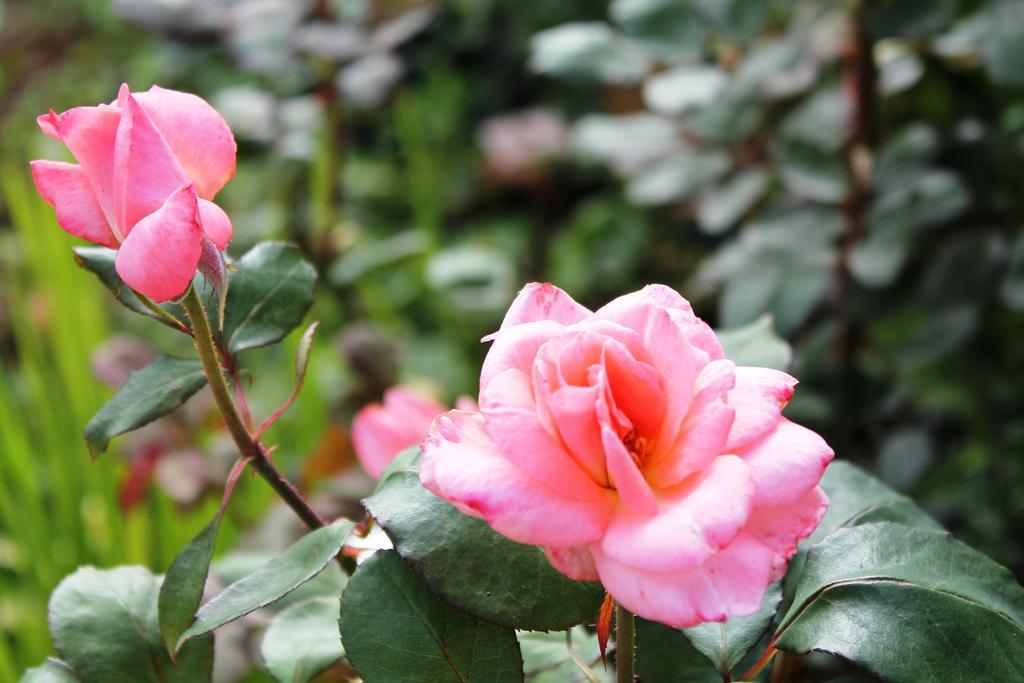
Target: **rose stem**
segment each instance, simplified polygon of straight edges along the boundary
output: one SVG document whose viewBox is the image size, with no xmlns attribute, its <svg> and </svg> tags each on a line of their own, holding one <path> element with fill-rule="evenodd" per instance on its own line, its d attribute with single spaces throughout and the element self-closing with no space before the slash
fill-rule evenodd
<svg viewBox="0 0 1024 683">
<path fill-rule="evenodd" d="M 194 288 L 190 288 L 182 303 L 191 322 L 195 345 L 216 404 L 242 456 L 251 460 L 251 467 L 260 474 L 281 498 L 309 528 L 314 529 L 325 526 L 325 521 L 319 516 L 291 483 L 287 481 L 268 456 L 267 450 L 249 432 L 233 398 L 220 364 L 205 310 Z"/>
<path fill-rule="evenodd" d="M 616 683 L 634 683 L 635 678 L 634 673 L 635 643 L 634 635 L 635 625 L 634 615 L 618 603 L 616 609 Z"/>
</svg>

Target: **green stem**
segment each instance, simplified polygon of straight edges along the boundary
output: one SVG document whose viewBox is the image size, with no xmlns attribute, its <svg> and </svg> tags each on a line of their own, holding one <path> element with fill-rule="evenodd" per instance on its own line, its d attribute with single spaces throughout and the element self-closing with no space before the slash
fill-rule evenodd
<svg viewBox="0 0 1024 683">
<path fill-rule="evenodd" d="M 268 452 L 249 431 L 234 399 L 219 361 L 206 312 L 196 291 L 192 288 L 185 297 L 182 304 L 192 324 L 192 331 L 197 351 L 215 402 L 237 447 L 243 457 L 250 459 L 252 468 L 261 475 L 285 503 L 289 505 L 306 525 L 313 529 L 325 526 L 325 522 L 294 487 L 277 469 L 269 457 Z"/>
<path fill-rule="evenodd" d="M 616 613 L 616 683 L 634 683 L 635 679 L 634 671 L 635 667 L 635 616 L 621 605 L 617 603 Z"/>
</svg>

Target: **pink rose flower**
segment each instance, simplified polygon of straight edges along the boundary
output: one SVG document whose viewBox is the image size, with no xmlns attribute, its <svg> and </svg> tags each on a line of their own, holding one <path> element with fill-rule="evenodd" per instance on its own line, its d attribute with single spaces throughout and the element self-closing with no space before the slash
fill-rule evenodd
<svg viewBox="0 0 1024 683">
<path fill-rule="evenodd" d="M 818 483 L 833 452 L 819 435 L 780 416 L 797 380 L 774 369 L 737 366 L 726 358 L 712 329 L 695 316 L 688 302 L 668 286 L 653 285 L 615 300 L 593 313 L 551 284 L 530 284 L 517 296 L 497 333 L 481 370 L 480 412 L 452 410 L 435 420 L 424 443 L 420 476 L 425 487 L 514 541 L 543 547 L 552 565 L 574 580 L 600 580 L 616 601 L 640 616 L 679 628 L 755 612 L 769 583 L 781 577 L 798 541 L 813 531 L 828 505 Z"/>
<path fill-rule="evenodd" d="M 233 235 L 228 216 L 211 200 L 235 173 L 236 143 L 223 117 L 198 96 L 153 86 L 148 92 L 134 94 L 123 84 L 115 103 L 73 108 L 59 115 L 52 111 L 36 119 L 44 133 L 64 143 L 79 163 L 39 160 L 31 162 L 33 178 L 42 198 L 55 208 L 58 224 L 72 235 L 118 250 L 115 263 L 118 274 L 128 286 L 158 303 L 172 299 L 184 293 L 196 272 L 203 249 L 224 251 Z"/>
<path fill-rule="evenodd" d="M 424 438 L 433 420 L 447 409 L 444 405 L 424 396 L 405 386 L 395 386 L 385 391 L 383 404 L 373 403 L 364 406 L 353 418 L 352 436 L 355 452 L 363 467 L 376 480 L 395 456 L 403 450 L 415 445 Z"/>
</svg>

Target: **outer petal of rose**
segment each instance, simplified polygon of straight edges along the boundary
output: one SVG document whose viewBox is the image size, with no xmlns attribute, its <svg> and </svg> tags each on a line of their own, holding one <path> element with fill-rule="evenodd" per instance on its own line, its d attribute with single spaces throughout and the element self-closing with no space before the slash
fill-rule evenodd
<svg viewBox="0 0 1024 683">
<path fill-rule="evenodd" d="M 602 425 L 602 438 L 609 476 L 617 490 L 619 497 L 631 514 L 644 518 L 648 518 L 657 514 L 658 504 L 653 491 L 619 437 L 609 425 Z"/>
<path fill-rule="evenodd" d="M 645 360 L 658 371 L 665 398 L 665 407 L 660 431 L 656 439 L 655 448 L 662 448 L 674 442 L 680 426 L 688 410 L 697 373 L 699 369 L 696 357 L 681 329 L 672 321 L 666 308 L 657 306 L 634 293 L 635 305 L 626 306 L 621 302 L 628 297 L 621 297 L 594 314 L 600 317 L 608 316 L 612 320 L 639 333 L 648 356 Z"/>
<path fill-rule="evenodd" d="M 187 184 L 171 194 L 158 210 L 142 219 L 121 245 L 116 257 L 115 266 L 119 276 L 130 287 L 157 302 L 164 302 L 179 296 L 188 288 L 196 271 L 201 252 L 202 231 L 198 219 L 198 207 L 194 188 Z"/>
<path fill-rule="evenodd" d="M 552 566 L 573 580 L 582 581 L 595 581 L 599 579 L 588 545 L 568 548 L 544 548 L 545 553 Z"/>
<path fill-rule="evenodd" d="M 755 506 L 773 507 L 793 502 L 811 490 L 819 481 L 828 463 L 834 455 L 832 450 L 820 436 L 812 431 L 783 418 L 775 429 L 740 454 L 750 466 L 755 488 Z"/>
<path fill-rule="evenodd" d="M 445 406 L 439 402 L 405 386 L 398 385 L 387 389 L 384 394 L 384 407 L 394 414 L 402 417 L 404 421 L 414 424 L 419 431 L 424 435 L 436 416 L 446 411 Z"/>
<path fill-rule="evenodd" d="M 420 471 L 421 481 L 426 488 L 440 497 L 476 512 L 498 532 L 517 542 L 541 546 L 568 547 L 588 544 L 600 538 L 608 521 L 612 503 L 610 493 L 590 501 L 574 500 L 532 478 L 504 457 L 485 430 L 482 416 L 477 413 L 451 411 L 437 417 L 423 446 L 424 455 Z"/>
<path fill-rule="evenodd" d="M 42 198 L 55 209 L 57 220 L 61 227 L 72 235 L 115 249 L 119 244 L 110 229 L 105 216 L 82 168 L 78 165 L 55 161 L 37 160 L 30 163 L 33 179 Z"/>
<path fill-rule="evenodd" d="M 779 578 L 784 574 L 787 562 L 796 551 L 798 542 L 812 533 L 826 512 L 828 505 L 828 498 L 818 486 L 794 501 L 783 506 L 755 508 L 752 512 L 746 530 L 775 553 L 772 580 Z"/>
<path fill-rule="evenodd" d="M 201 197 L 198 201 L 200 220 L 204 233 L 220 251 L 224 251 L 230 242 L 233 232 L 231 221 L 225 212 L 217 205 Z"/>
<path fill-rule="evenodd" d="M 592 547 L 592 554 L 602 582 L 615 599 L 637 615 L 678 628 L 686 628 L 705 621 L 721 621 L 731 616 L 749 615 L 757 610 L 770 579 L 773 552 L 742 530 L 731 543 L 713 556 L 703 566 L 684 572 L 653 572 L 635 568 L 618 562 L 596 547 Z"/>
<path fill-rule="evenodd" d="M 674 485 L 695 472 L 699 471 L 720 454 L 724 453 L 724 445 L 734 418 L 734 410 L 721 400 L 717 400 L 699 407 L 690 412 L 683 424 L 679 437 L 667 456 L 645 469 L 648 480 L 656 487 L 665 487 Z"/>
<path fill-rule="evenodd" d="M 119 109 L 103 106 L 74 108 L 58 115 L 51 111 L 47 117 L 49 126 L 39 123 L 44 132 L 53 130 L 64 143 L 81 166 L 109 223 L 114 224 L 115 208 L 113 189 L 115 139 L 121 117 Z"/>
<path fill-rule="evenodd" d="M 786 373 L 767 368 L 753 367 L 737 367 L 734 372 L 736 381 L 734 388 L 728 394 L 727 401 L 736 411 L 736 417 L 729 435 L 726 446 L 727 452 L 735 452 L 759 438 L 775 427 L 781 418 L 781 411 L 792 396 L 797 380 Z"/>
<path fill-rule="evenodd" d="M 480 377 L 481 394 L 493 378 L 510 368 L 514 368 L 527 375 L 531 373 L 534 360 L 540 347 L 549 340 L 562 333 L 565 328 L 561 324 L 551 321 L 537 321 L 512 327 L 496 337 L 483 362 Z"/>
<path fill-rule="evenodd" d="M 480 405 L 487 432 L 507 459 L 531 477 L 557 490 L 565 496 L 579 500 L 597 500 L 606 498 L 606 491 L 595 483 L 565 449 L 558 439 L 546 430 L 539 420 L 530 379 L 518 370 L 510 368 L 492 380 L 481 392 Z"/>
<path fill-rule="evenodd" d="M 195 95 L 153 86 L 148 92 L 138 93 L 134 96 L 149 115 L 170 147 L 188 177 L 194 182 L 198 196 L 210 200 L 235 175 L 237 146 L 229 126 L 216 110 L 201 98 Z"/>
<path fill-rule="evenodd" d="M 114 187 L 114 201 L 117 223 L 122 233 L 127 236 L 138 221 L 157 210 L 171 193 L 189 181 L 170 148 L 146 112 L 132 95 L 123 86 L 119 100 L 122 104 L 123 111 L 117 133 L 115 148 Z"/>
<path fill-rule="evenodd" d="M 652 304 L 658 307 L 668 309 L 675 309 L 692 314 L 692 308 L 688 301 L 672 288 L 661 284 L 650 284 L 637 291 L 619 297 L 611 301 L 596 312 L 599 317 L 614 319 L 620 316 L 624 312 L 643 304 Z"/>
<path fill-rule="evenodd" d="M 602 552 L 618 562 L 634 567 L 661 572 L 690 570 L 703 564 L 714 554 L 732 541 L 748 521 L 753 499 L 753 486 L 745 463 L 739 457 L 728 455 L 717 458 L 700 477 L 663 493 L 656 516 L 645 518 L 621 510 L 614 515 L 601 543 Z"/>
<path fill-rule="evenodd" d="M 534 282 L 526 285 L 518 294 L 506 314 L 498 332 L 483 338 L 484 341 L 489 341 L 507 329 L 524 323 L 550 320 L 565 325 L 576 323 L 593 315 L 590 311 L 576 302 L 572 297 L 559 288 L 551 284 Z"/>
</svg>

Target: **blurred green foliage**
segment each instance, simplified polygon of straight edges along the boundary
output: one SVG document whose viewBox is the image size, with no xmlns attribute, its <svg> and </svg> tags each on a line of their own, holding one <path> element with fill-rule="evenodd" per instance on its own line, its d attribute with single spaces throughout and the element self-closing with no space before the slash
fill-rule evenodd
<svg viewBox="0 0 1024 683">
<path fill-rule="evenodd" d="M 305 477 L 309 460 L 346 452 L 344 431 L 353 411 L 397 380 L 429 385 L 444 399 L 475 392 L 484 334 L 493 330 L 516 290 L 531 278 L 553 281 L 590 306 L 653 281 L 675 286 L 715 327 L 743 326 L 767 315 L 795 348 L 792 371 L 802 382 L 788 414 L 821 431 L 842 457 L 870 466 L 891 486 L 909 493 L 966 541 L 1024 576 L 1024 390 L 1024 187 L 1024 1 L 631 0 L 516 3 L 505 0 L 51 0 L 0 2 L 0 681 L 11 680 L 49 653 L 44 604 L 55 583 L 80 564 L 141 563 L 162 572 L 178 548 L 212 516 L 214 500 L 147 486 L 139 504 L 122 514 L 125 487 L 140 460 L 129 443 L 91 464 L 80 431 L 108 393 L 93 374 L 97 350 L 114 333 L 129 333 L 153 351 L 187 353 L 173 334 L 119 309 L 93 277 L 75 266 L 67 238 L 32 188 L 24 162 L 63 153 L 33 127 L 39 113 L 111 100 L 123 80 L 139 91 L 155 84 L 199 93 L 227 116 L 240 143 L 238 175 L 218 199 L 235 222 L 234 257 L 268 236 L 296 241 L 317 265 L 321 279 L 311 318 L 322 321 L 303 395 L 270 434 L 286 470 Z M 256 413 L 267 415 L 290 390 L 294 335 L 284 347 L 246 352 Z M 217 549 L 222 555 L 262 515 L 271 498 L 260 482 L 242 482 Z M 201 412 L 176 438 L 215 461 L 224 436 Z M 331 477 L 318 490 L 352 497 L 347 485 Z M 204 480 L 211 489 L 221 474 L 214 466 Z"/>
</svg>

